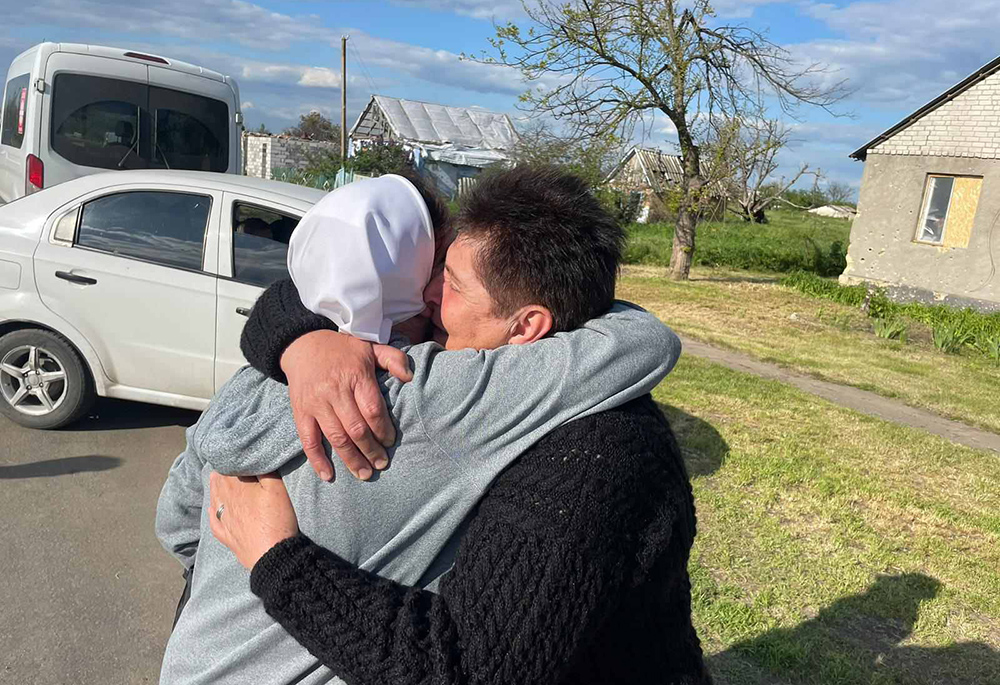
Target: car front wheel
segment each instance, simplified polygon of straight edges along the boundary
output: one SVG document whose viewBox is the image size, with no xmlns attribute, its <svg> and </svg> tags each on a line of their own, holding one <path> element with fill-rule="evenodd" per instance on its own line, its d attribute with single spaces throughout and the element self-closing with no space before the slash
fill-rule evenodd
<svg viewBox="0 0 1000 685">
<path fill-rule="evenodd" d="M 76 350 L 60 335 L 41 329 L 26 329 L 12 332 L 0 338 L 0 412 L 15 422 L 27 427 L 39 429 L 54 429 L 70 424 L 83 416 L 94 402 L 95 394 L 89 372 Z"/>
</svg>

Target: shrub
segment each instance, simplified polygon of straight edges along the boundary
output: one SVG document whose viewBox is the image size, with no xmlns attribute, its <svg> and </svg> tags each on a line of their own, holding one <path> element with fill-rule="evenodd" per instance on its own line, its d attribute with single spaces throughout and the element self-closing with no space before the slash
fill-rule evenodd
<svg viewBox="0 0 1000 685">
<path fill-rule="evenodd" d="M 964 346 L 972 341 L 972 336 L 968 331 L 964 330 L 957 323 L 940 323 L 933 327 L 933 342 L 936 348 L 944 353 L 957 354 Z"/>
<path fill-rule="evenodd" d="M 985 356 L 996 364 L 1000 366 L 1000 334 L 992 334 L 977 341 L 976 348 Z"/>
<path fill-rule="evenodd" d="M 875 318 L 873 321 L 873 331 L 876 336 L 884 339 L 905 341 L 907 337 L 907 325 L 899 318 Z"/>
</svg>

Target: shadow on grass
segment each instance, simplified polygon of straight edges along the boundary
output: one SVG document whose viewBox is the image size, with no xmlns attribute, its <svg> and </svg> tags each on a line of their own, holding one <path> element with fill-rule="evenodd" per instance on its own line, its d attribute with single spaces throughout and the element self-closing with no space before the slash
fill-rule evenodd
<svg viewBox="0 0 1000 685">
<path fill-rule="evenodd" d="M 774 629 L 755 638 L 738 643 L 708 660 L 718 685 L 761 683 L 870 685 L 935 685 L 942 683 L 957 685 L 982 685 L 1000 682 L 1000 652 L 983 643 L 961 642 L 942 647 L 920 647 L 900 644 L 911 635 L 918 618 L 921 602 L 934 598 L 940 590 L 941 582 L 922 574 L 912 573 L 896 576 L 881 576 L 866 592 L 842 598 L 822 610 L 813 618 L 793 628 Z"/>
<path fill-rule="evenodd" d="M 122 460 L 116 457 L 91 455 L 77 457 L 59 458 L 7 466 L 0 466 L 0 480 L 51 477 L 78 473 L 110 470 L 121 465 Z"/>
<path fill-rule="evenodd" d="M 670 405 L 658 402 L 657 405 L 667 418 L 678 439 L 688 472 L 691 477 L 708 476 L 714 473 L 721 467 L 729 453 L 729 446 L 715 428 L 707 422 Z"/>
</svg>

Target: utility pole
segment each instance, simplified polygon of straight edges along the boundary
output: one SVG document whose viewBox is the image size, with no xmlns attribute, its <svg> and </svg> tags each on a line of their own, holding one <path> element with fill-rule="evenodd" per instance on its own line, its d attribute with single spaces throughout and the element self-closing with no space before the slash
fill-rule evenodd
<svg viewBox="0 0 1000 685">
<path fill-rule="evenodd" d="M 346 59 L 347 41 L 349 36 L 342 34 L 342 58 L 341 111 L 341 150 L 342 166 L 346 166 L 347 152 L 347 123 L 346 106 L 347 102 L 346 89 L 347 85 L 346 68 L 347 61 Z"/>
</svg>

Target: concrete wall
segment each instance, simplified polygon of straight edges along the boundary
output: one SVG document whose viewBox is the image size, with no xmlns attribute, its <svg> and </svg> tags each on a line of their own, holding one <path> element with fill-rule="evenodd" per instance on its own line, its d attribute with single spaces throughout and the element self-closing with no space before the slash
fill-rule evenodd
<svg viewBox="0 0 1000 685">
<path fill-rule="evenodd" d="M 273 170 L 278 168 L 301 169 L 309 166 L 312 157 L 328 154 L 339 154 L 340 142 L 319 141 L 283 136 L 272 136 L 257 134 L 245 134 L 245 155 L 246 175 L 269 179 Z"/>
<path fill-rule="evenodd" d="M 911 125 L 869 151 L 886 155 L 914 155 L 1000 159 L 1000 71 L 990 76 L 919 119 Z"/>
<path fill-rule="evenodd" d="M 994 273 L 994 263 L 1000 269 L 1000 226 L 996 220 L 1000 211 L 1000 161 L 969 158 L 878 154 L 870 151 L 864 168 L 857 219 L 853 222 L 846 269 L 840 280 L 845 283 L 870 282 L 885 286 L 899 299 L 943 302 L 957 306 L 972 306 L 985 311 L 1000 310 L 1000 273 Z M 915 242 L 927 175 L 932 174 L 982 176 L 982 189 L 967 248 L 944 247 Z M 991 232 L 992 236 L 992 259 L 990 252 Z"/>
</svg>

